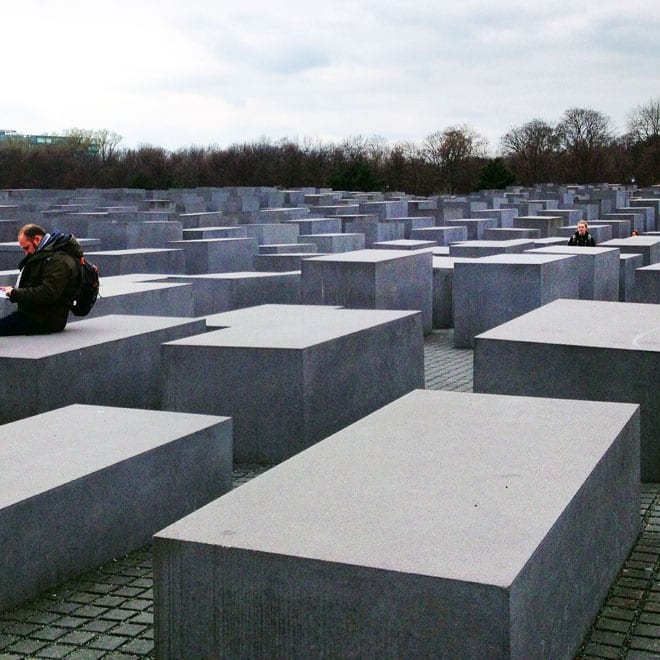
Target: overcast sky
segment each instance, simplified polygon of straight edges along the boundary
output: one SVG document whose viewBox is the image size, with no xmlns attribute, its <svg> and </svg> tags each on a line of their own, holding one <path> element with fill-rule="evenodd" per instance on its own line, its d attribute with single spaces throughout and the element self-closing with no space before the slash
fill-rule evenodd
<svg viewBox="0 0 660 660">
<path fill-rule="evenodd" d="M 26 133 L 61 133 L 69 128 L 107 129 L 123 136 L 122 147 L 150 144 L 172 150 L 193 146 L 220 146 L 266 139 L 339 141 L 352 136 L 381 136 L 391 143 L 407 141 L 421 142 L 427 134 L 465 122 L 486 137 L 494 154 L 505 131 L 538 117 L 554 124 L 568 107 L 588 107 L 609 115 L 617 132 L 623 132 L 628 111 L 652 98 L 660 98 L 660 0 L 548 0 L 534 4 L 529 0 L 306 0 L 237 0 L 232 3 L 212 0 L 2 0 L 0 128 Z"/>
</svg>

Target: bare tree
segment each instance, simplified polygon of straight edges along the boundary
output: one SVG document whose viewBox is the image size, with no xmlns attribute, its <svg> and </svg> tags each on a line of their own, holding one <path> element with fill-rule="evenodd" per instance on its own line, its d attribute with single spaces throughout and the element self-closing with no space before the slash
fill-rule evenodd
<svg viewBox="0 0 660 660">
<path fill-rule="evenodd" d="M 461 189 L 469 188 L 474 173 L 471 161 L 486 158 L 487 142 L 485 137 L 466 124 L 457 126 L 451 126 L 441 131 L 437 131 L 428 135 L 423 142 L 422 149 L 423 156 L 428 163 L 439 169 L 441 188 L 452 194 Z"/>
<path fill-rule="evenodd" d="M 557 130 L 560 146 L 567 162 L 567 169 L 564 174 L 572 174 L 577 183 L 585 183 L 607 180 L 609 173 L 607 165 L 607 150 L 613 142 L 613 137 L 610 118 L 598 111 L 587 108 L 571 108 L 566 110 L 561 120 L 557 126 Z"/>
<path fill-rule="evenodd" d="M 629 133 L 635 141 L 645 141 L 660 136 L 660 99 L 655 99 L 651 98 L 646 104 L 639 105 L 628 114 L 627 121 L 627 128 Z"/>
<path fill-rule="evenodd" d="M 516 174 L 519 181 L 524 185 L 532 185 L 553 180 L 554 170 L 559 143 L 558 136 L 555 128 L 543 120 L 539 119 L 534 119 L 521 126 L 513 128 L 502 137 L 501 142 L 502 151 Z"/>
</svg>

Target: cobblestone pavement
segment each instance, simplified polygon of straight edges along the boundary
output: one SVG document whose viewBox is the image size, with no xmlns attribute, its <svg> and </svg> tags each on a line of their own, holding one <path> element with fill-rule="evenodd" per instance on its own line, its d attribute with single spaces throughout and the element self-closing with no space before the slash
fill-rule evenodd
<svg viewBox="0 0 660 660">
<path fill-rule="evenodd" d="M 51 590 L 13 610 L 0 613 L 0 660 L 24 658 L 63 658 L 79 660 L 153 658 L 153 577 L 150 545 L 126 556 L 118 558 Z M 586 636 L 578 657 L 585 660 L 593 658 L 622 658 L 637 659 L 660 658 L 660 484 L 643 485 L 641 511 L 643 530 L 623 568 L 610 590 L 592 628 Z M 431 333 L 425 340 L 425 372 L 427 389 L 472 391 L 472 350 L 453 349 L 453 331 L 444 330 Z M 234 467 L 234 488 L 266 470 L 268 466 L 238 465 Z"/>
</svg>

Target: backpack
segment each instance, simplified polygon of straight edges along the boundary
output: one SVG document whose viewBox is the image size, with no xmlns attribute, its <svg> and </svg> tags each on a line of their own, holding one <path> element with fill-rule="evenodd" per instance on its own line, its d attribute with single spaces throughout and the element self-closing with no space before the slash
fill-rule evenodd
<svg viewBox="0 0 660 660">
<path fill-rule="evenodd" d="M 75 290 L 69 304 L 69 308 L 72 313 L 77 316 L 87 316 L 93 307 L 98 297 L 100 284 L 97 266 L 87 261 L 83 256 L 78 261 L 78 271 Z"/>
</svg>

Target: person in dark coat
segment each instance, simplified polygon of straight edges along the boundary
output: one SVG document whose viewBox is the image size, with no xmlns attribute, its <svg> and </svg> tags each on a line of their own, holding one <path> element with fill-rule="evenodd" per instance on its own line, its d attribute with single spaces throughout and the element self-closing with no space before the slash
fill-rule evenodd
<svg viewBox="0 0 660 660">
<path fill-rule="evenodd" d="M 571 237 L 568 242 L 569 246 L 593 247 L 597 246 L 592 236 L 588 231 L 588 225 L 586 221 L 581 220 L 577 224 L 576 232 Z"/>
<path fill-rule="evenodd" d="M 68 320 L 69 304 L 75 289 L 78 270 L 77 262 L 83 254 L 80 244 L 72 235 L 64 235 L 59 232 L 48 233 L 40 226 L 33 224 L 27 224 L 18 231 L 18 243 L 26 254 L 19 265 L 20 274 L 16 286 L 0 287 L 0 291 L 12 302 L 17 304 L 17 310 L 0 319 L 0 336 L 42 334 L 58 332 L 64 329 Z"/>
</svg>

